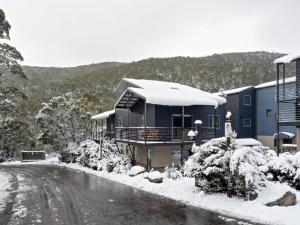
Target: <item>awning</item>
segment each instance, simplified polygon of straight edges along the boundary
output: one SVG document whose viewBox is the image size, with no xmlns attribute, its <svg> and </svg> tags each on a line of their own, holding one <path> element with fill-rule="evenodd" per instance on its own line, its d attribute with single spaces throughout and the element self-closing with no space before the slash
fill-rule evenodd
<svg viewBox="0 0 300 225">
<path fill-rule="evenodd" d="M 279 132 L 279 138 L 282 139 L 291 139 L 295 137 L 295 134 L 288 132 Z M 276 133 L 273 135 L 274 139 L 277 138 L 277 133 Z"/>
<path fill-rule="evenodd" d="M 108 118 L 109 116 L 115 114 L 115 110 L 109 110 L 111 111 L 107 111 L 100 114 L 95 115 L 91 117 L 91 120 L 100 120 Z"/>
</svg>

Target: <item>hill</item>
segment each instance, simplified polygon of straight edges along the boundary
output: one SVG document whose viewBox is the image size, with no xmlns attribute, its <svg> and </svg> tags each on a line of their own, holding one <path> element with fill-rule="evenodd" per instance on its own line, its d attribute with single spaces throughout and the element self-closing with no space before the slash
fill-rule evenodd
<svg viewBox="0 0 300 225">
<path fill-rule="evenodd" d="M 21 85 L 18 81 L 14 80 L 15 85 L 21 86 L 22 90 L 39 104 L 51 97 L 59 95 L 70 91 L 75 92 L 90 99 L 102 105 L 103 110 L 111 108 L 114 102 L 114 89 L 122 77 L 151 79 L 176 82 L 192 86 L 207 91 L 214 92 L 223 89 L 229 89 L 249 85 L 255 85 L 275 79 L 275 68 L 273 60 L 283 55 L 279 53 L 259 52 L 247 52 L 245 53 L 238 53 L 216 54 L 204 57 L 183 57 L 161 58 L 150 58 L 136 62 L 126 63 L 113 62 L 87 65 L 83 66 L 67 68 L 43 67 L 35 67 L 25 66 L 24 68 L 29 80 Z"/>
</svg>

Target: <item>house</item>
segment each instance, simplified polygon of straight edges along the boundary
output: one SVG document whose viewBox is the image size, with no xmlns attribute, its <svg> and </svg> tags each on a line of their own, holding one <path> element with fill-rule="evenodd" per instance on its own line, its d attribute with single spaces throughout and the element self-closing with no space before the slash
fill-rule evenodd
<svg viewBox="0 0 300 225">
<path fill-rule="evenodd" d="M 277 80 L 265 83 L 255 86 L 248 86 L 220 92 L 216 93 L 218 95 L 227 98 L 226 111 L 232 111 L 232 128 L 237 131 L 238 138 L 254 138 L 256 139 L 265 145 L 273 148 L 288 144 L 296 144 L 300 147 L 300 110 L 299 106 L 300 101 L 299 97 L 300 85 L 300 54 L 294 54 L 285 56 L 274 61 L 277 68 Z M 286 64 L 291 64 L 288 69 L 289 77 L 286 77 Z M 279 117 L 277 114 L 279 110 Z"/>
<path fill-rule="evenodd" d="M 225 97 L 227 100 L 225 107 L 225 111 L 230 111 L 232 114 L 232 127 L 237 133 L 237 138 L 255 138 L 255 109 L 256 103 L 255 88 L 252 86 L 245 86 L 247 87 L 238 88 L 224 91 L 216 93 L 217 95 Z"/>
<path fill-rule="evenodd" d="M 299 147 L 300 143 L 300 53 L 296 53 L 294 54 L 290 54 L 280 58 L 274 61 L 276 65 L 277 74 L 276 85 L 276 95 L 278 115 L 277 120 L 277 134 L 283 126 L 287 126 L 296 129 L 296 143 Z M 292 83 L 287 82 L 288 78 L 287 77 L 287 70 L 295 76 L 293 79 L 295 81 Z M 279 134 L 277 137 L 277 142 L 279 142 Z M 277 149 L 279 150 L 279 146 Z"/>
<path fill-rule="evenodd" d="M 92 117 L 93 121 L 106 120 L 114 117 L 114 125 L 110 127 L 115 128 L 115 139 L 119 147 L 137 163 L 144 166 L 148 169 L 153 168 L 162 168 L 173 163 L 182 163 L 185 158 L 187 158 L 194 142 L 188 135 L 189 131 L 195 130 L 194 123 L 201 120 L 201 131 L 198 135 L 202 141 L 208 140 L 217 136 L 224 136 L 224 130 L 225 111 L 224 104 L 226 101 L 224 98 L 184 85 L 176 83 L 150 80 L 143 80 L 123 78 L 118 85 L 115 91 L 116 97 L 115 111 L 112 114 L 104 113 Z M 94 122 L 94 126 L 99 127 L 99 123 Z M 106 121 L 106 124 L 112 124 L 112 121 Z"/>
</svg>

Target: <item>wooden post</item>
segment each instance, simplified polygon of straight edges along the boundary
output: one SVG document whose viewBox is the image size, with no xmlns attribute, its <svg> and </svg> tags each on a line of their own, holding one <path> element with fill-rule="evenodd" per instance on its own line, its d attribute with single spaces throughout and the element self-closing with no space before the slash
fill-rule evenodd
<svg viewBox="0 0 300 225">
<path fill-rule="evenodd" d="M 276 124 L 276 130 L 277 134 L 276 138 L 277 146 L 276 145 L 277 149 L 277 154 L 278 156 L 280 152 L 279 141 L 280 141 L 279 136 L 279 87 L 280 71 L 280 66 L 281 65 L 277 64 L 277 81 L 276 85 L 277 83 L 276 89 L 277 87 L 277 107 Z"/>
<path fill-rule="evenodd" d="M 95 137 L 96 135 L 95 139 L 97 142 L 98 138 L 98 135 L 99 137 L 98 132 L 98 120 L 96 120 L 95 123 L 95 131 L 96 129 Z"/>
</svg>

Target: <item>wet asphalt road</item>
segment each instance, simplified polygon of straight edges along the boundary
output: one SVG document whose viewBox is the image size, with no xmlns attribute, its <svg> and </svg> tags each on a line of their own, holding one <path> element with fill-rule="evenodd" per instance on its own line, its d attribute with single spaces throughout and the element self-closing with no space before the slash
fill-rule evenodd
<svg viewBox="0 0 300 225">
<path fill-rule="evenodd" d="M 15 225 L 19 224 L 30 225 L 38 224 L 49 225 L 63 224 L 68 225 L 86 224 L 117 225 L 158 225 L 181 224 L 197 225 L 250 224 L 224 217 L 216 213 L 184 205 L 175 201 L 154 195 L 114 182 L 81 172 L 69 169 L 43 165 L 23 165 L 21 166 L 0 166 L 0 171 L 6 172 L 10 174 L 12 178 L 12 188 L 9 201 L 4 212 L 0 212 L 0 225 Z"/>
</svg>

